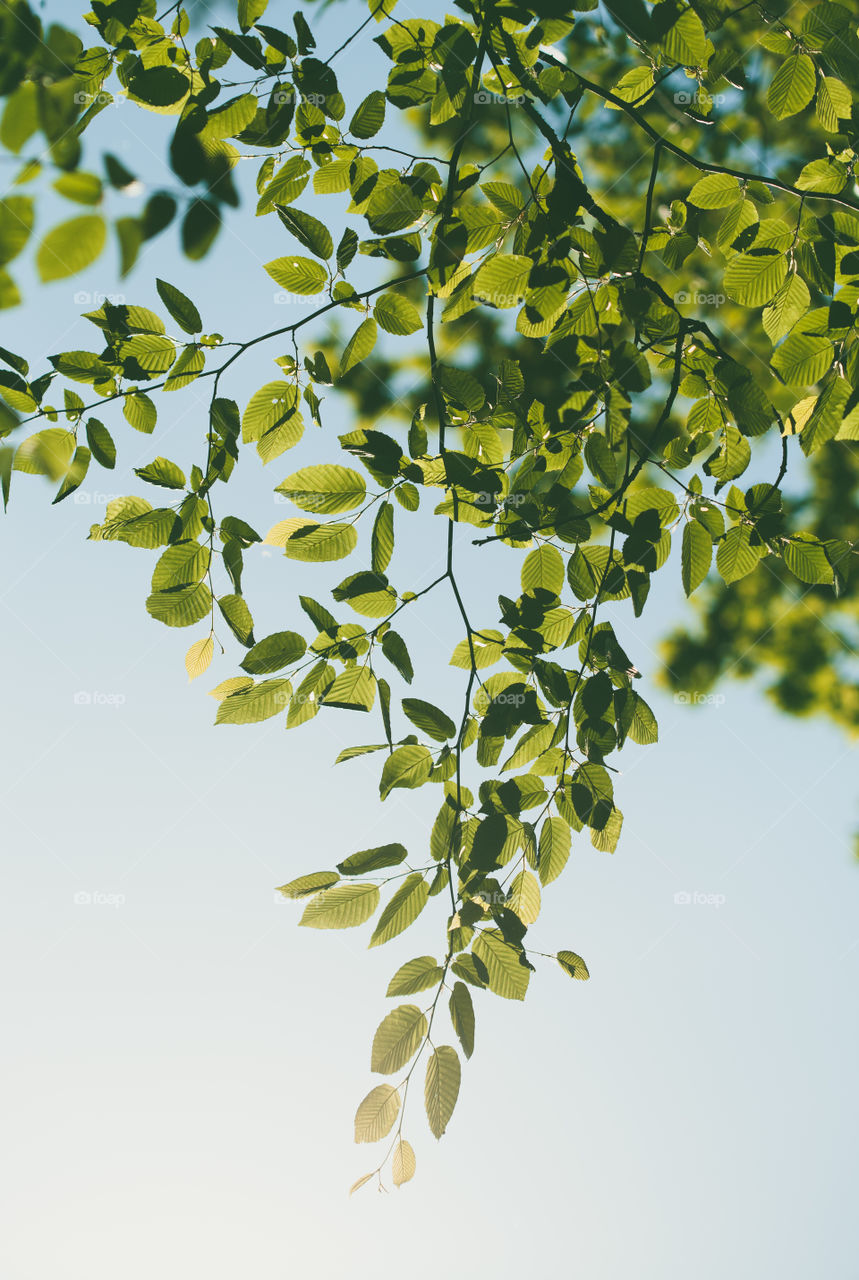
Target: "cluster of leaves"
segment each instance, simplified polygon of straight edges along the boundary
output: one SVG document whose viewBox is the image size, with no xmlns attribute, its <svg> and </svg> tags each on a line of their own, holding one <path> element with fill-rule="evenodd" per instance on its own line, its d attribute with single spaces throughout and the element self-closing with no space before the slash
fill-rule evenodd
<svg viewBox="0 0 859 1280">
<path fill-rule="evenodd" d="M 160 506 L 139 495 L 115 499 L 90 537 L 158 551 L 146 608 L 162 624 L 205 627 L 185 658 L 192 679 L 211 665 L 219 618 L 244 651 L 240 671 L 216 686 L 217 724 L 252 724 L 280 715 L 290 729 L 337 708 L 380 715 L 380 742 L 346 748 L 338 759 L 380 753 L 379 795 L 437 785 L 441 801 L 424 857 L 392 842 L 281 886 L 286 897 L 305 899 L 304 926 L 354 928 L 376 917 L 371 947 L 400 936 L 437 896 L 446 902 L 441 950 L 399 967 L 387 995 L 432 994 L 429 1005 L 399 1004 L 374 1036 L 371 1070 L 402 1080 L 376 1086 L 357 1110 L 356 1140 L 386 1139 L 396 1184 L 412 1176 L 415 1154 L 401 1132 L 409 1079 L 426 1052 L 426 1115 L 437 1138 L 449 1122 L 461 1082 L 458 1050 L 431 1038 L 443 992 L 462 1053 L 474 1049 L 473 988 L 523 1000 L 539 953 L 529 945 L 543 890 L 563 872 L 576 832 L 612 853 L 622 832 L 610 758 L 628 742 L 655 743 L 658 727 L 604 606 L 628 601 L 638 618 L 679 534 L 681 584 L 689 596 L 715 571 L 728 591 L 768 576 L 843 595 L 850 592 L 848 530 L 809 524 L 782 490 L 794 436 L 802 456 L 859 439 L 859 208 L 852 196 L 859 56 L 855 16 L 837 4 L 805 5 L 798 26 L 753 6 L 612 0 L 608 28 L 591 16 L 597 0 L 562 7 L 459 0 L 457 17 L 401 20 L 375 2 L 368 20 L 389 21 L 375 41 L 390 64 L 387 81 L 350 110 L 301 13 L 289 33 L 265 24 L 266 0 L 240 0 L 238 30 L 220 26 L 190 50 L 181 7 L 167 30 L 147 0 L 114 0 L 88 17 L 104 44 L 70 53 L 69 92 L 101 95 L 113 75 L 131 102 L 176 120 L 169 151 L 173 170 L 195 194 L 182 226 L 186 243 L 207 250 L 239 161 L 258 163 L 256 215 L 279 219 L 290 249 L 264 268 L 279 288 L 320 303 L 294 323 L 239 341 L 206 332 L 196 305 L 172 282 L 156 282 L 163 311 L 108 302 L 86 315 L 99 333 L 96 351 L 61 351 L 34 377 L 25 358 L 3 350 L 4 452 L 4 496 L 15 471 L 50 476 L 65 499 L 95 465 L 115 466 L 114 432 L 101 419 L 118 409 L 133 430 L 155 433 L 160 394 L 210 379 L 209 423 L 191 470 L 161 455 L 136 473 Z M 738 58 L 754 46 L 774 132 L 815 115 L 820 153 L 784 176 L 729 166 L 730 136 L 721 132 L 721 160 L 682 145 L 659 122 L 669 75 L 696 86 L 677 109 L 688 128 L 718 117 L 718 100 L 747 91 Z M 265 532 L 219 507 L 239 457 L 253 448 L 266 465 L 297 444 L 332 385 L 354 398 L 359 425 L 338 438 L 344 459 L 304 465 L 275 486 L 300 512 Z M 325 603 L 300 596 L 310 631 L 282 630 L 258 639 L 242 583 L 245 553 L 262 541 L 311 566 L 362 556 Z M 462 701 L 453 713 L 420 696 L 394 697 L 390 680 L 417 680 L 403 625 L 425 597 L 444 593 L 462 626 L 451 664 L 462 671 Z M 649 141 L 646 181 L 600 196 L 571 140 L 596 110 L 637 152 Z M 492 618 L 472 619 L 462 588 L 460 526 L 471 526 L 474 558 L 489 541 L 509 548 L 519 580 Z M 445 569 L 418 593 L 389 581 L 398 523 L 431 502 Z M 445 153 L 381 168 L 373 154 L 389 108 L 411 113 Z M 294 350 L 243 408 L 222 392 L 230 368 L 260 344 L 287 336 Z M 26 47 L 5 69 L 12 120 L 45 95 L 41 55 Z M 756 330 L 749 342 L 686 305 L 703 280 Z M 379 367 L 419 367 L 419 386 L 406 403 L 380 391 Z M 345 341 L 298 341 L 301 329 L 354 310 L 358 323 Z M 578 954 L 560 949 L 553 958 L 574 979 L 589 976 Z M 324 221 L 303 207 L 311 190 L 337 210 Z M 583 74 L 593 68 L 620 61 L 606 85 Z M 377 263 L 382 279 L 364 288 L 358 270 Z M 476 361 L 467 344 L 471 331 L 488 337 Z M 76 179 L 78 157 L 51 146 Z M 19 427 L 44 418 L 50 423 L 18 441 Z M 337 242 L 330 229 L 345 209 L 348 224 Z M 761 441 L 763 470 L 747 476 Z M 53 245 L 70 272 L 79 262 Z"/>
</svg>

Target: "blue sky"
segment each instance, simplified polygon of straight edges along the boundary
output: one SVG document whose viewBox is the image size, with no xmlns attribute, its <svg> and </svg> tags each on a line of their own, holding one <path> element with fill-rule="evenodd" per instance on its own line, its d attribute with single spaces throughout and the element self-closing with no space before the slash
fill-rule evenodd
<svg viewBox="0 0 859 1280">
<path fill-rule="evenodd" d="M 152 553 L 84 541 L 108 494 L 139 491 L 131 470 L 161 451 L 186 466 L 199 454 L 204 390 L 179 392 L 153 439 L 120 428 L 120 467 L 88 477 L 82 500 L 51 509 L 43 482 L 19 475 L 1 534 L 4 569 L 0 600 L 7 673 L 2 754 L 4 890 L 2 895 L 5 1161 L 0 1259 L 9 1280 L 109 1280 L 204 1274 L 210 1279 L 413 1275 L 424 1280 L 451 1266 L 504 1277 L 569 1275 L 584 1280 L 722 1280 L 727 1275 L 852 1280 L 858 1241 L 850 1184 L 856 1140 L 855 1078 L 859 879 L 850 852 L 856 766 L 847 741 L 823 724 L 780 719 L 750 686 L 726 682 L 717 702 L 685 707 L 656 689 L 657 643 L 682 608 L 678 566 L 654 591 L 640 625 L 619 605 L 612 614 L 661 723 L 659 746 L 624 750 L 617 787 L 627 824 L 616 855 L 599 854 L 580 838 L 564 876 L 547 891 L 534 945 L 580 951 L 592 970 L 589 984 L 572 983 L 548 960 L 539 968 L 524 1006 L 477 995 L 477 1042 L 451 1126 L 437 1145 L 415 1105 L 406 1132 L 417 1152 L 417 1179 L 399 1192 L 344 1195 L 376 1153 L 351 1143 L 353 1109 L 372 1084 L 368 1052 L 390 974 L 410 956 L 439 951 L 439 923 L 428 911 L 406 937 L 367 952 L 365 930 L 329 934 L 295 928 L 299 912 L 273 886 L 388 838 L 421 849 L 437 797 L 397 792 L 379 808 L 375 758 L 332 767 L 340 746 L 374 738 L 351 713 L 334 712 L 286 735 L 281 722 L 217 730 L 207 688 L 234 671 L 235 652 L 188 689 L 182 654 L 199 632 L 164 629 L 144 612 Z M 283 251 L 285 233 L 268 218 L 252 225 L 236 218 L 209 264 L 181 260 L 170 234 L 155 242 L 128 282 L 117 282 L 113 257 L 5 317 L 3 344 L 32 356 L 87 344 L 76 293 L 118 293 L 153 306 L 152 276 L 171 278 L 200 305 L 207 329 L 241 338 L 286 321 L 260 264 Z M 293 600 L 316 576 L 267 550 L 249 557 L 248 590 L 261 634 L 302 623 Z M 452 702 L 460 676 L 445 665 L 459 631 L 437 606 L 417 611 L 405 632 L 424 675 L 418 694 Z M 237 480 L 238 511 L 263 528 L 289 513 L 270 493 L 282 476 L 316 455 L 320 437 L 311 431 L 297 451 L 264 470 L 248 457 Z M 471 549 L 468 531 L 461 540 L 465 584 L 480 624 L 491 625 L 505 552 Z M 154 173 L 158 126 L 128 106 L 110 113 L 110 150 Z M 227 390 L 241 402 L 276 373 L 277 343 L 242 360 Z M 434 546 L 413 533 L 399 551 L 392 578 L 434 573 Z M 369 84 L 367 43 L 337 70 L 357 101 Z M 325 434 L 349 429 L 348 408 L 330 399 Z M 329 13 L 328 28 L 345 32 L 347 5 Z"/>
</svg>

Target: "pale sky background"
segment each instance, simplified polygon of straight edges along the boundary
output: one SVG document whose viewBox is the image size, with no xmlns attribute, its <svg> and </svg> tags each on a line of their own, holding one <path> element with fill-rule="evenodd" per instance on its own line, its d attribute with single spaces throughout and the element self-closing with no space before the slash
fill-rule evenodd
<svg viewBox="0 0 859 1280">
<path fill-rule="evenodd" d="M 379 806 L 377 757 L 332 768 L 339 746 L 378 738 L 355 714 L 333 711 L 286 735 L 280 717 L 259 726 L 215 729 L 207 689 L 236 670 L 237 645 L 189 690 L 182 655 L 204 629 L 168 630 L 144 612 L 154 553 L 84 540 L 109 495 L 143 491 L 130 469 L 163 452 L 186 467 L 200 455 L 207 384 L 176 394 L 153 437 L 140 436 L 107 411 L 121 448 L 117 472 L 91 471 L 82 496 L 51 510 L 43 481 L 16 475 L 10 512 L 0 524 L 4 653 L 2 975 L 4 1154 L 0 1267 L 4 1280 L 141 1280 L 203 1275 L 209 1280 L 412 1276 L 426 1280 L 445 1272 L 600 1280 L 855 1279 L 859 1232 L 851 1183 L 855 1172 L 859 869 L 851 858 L 856 762 L 845 739 L 824 724 L 779 718 L 751 686 L 725 683 L 722 702 L 688 708 L 657 692 L 655 645 L 683 606 L 676 565 L 632 630 L 626 605 L 611 612 L 661 724 L 659 746 L 623 750 L 617 789 L 627 823 L 616 855 L 599 854 L 580 836 L 564 877 L 547 890 L 533 946 L 580 951 L 592 969 L 590 983 L 571 983 L 551 961 L 541 963 L 524 1006 L 476 992 L 477 1044 L 447 1136 L 436 1144 L 413 1097 L 406 1133 L 417 1151 L 417 1178 L 397 1193 L 345 1192 L 379 1157 L 351 1140 L 353 1110 L 370 1087 L 369 1048 L 391 973 L 410 956 L 440 952 L 442 904 L 392 944 L 367 952 L 368 929 L 327 934 L 296 928 L 299 912 L 273 886 L 376 843 L 399 838 L 418 856 L 439 792 L 397 793 Z M 173 231 L 156 241 L 128 282 L 117 282 L 114 252 L 81 276 L 46 288 L 24 310 L 4 313 L 2 343 L 32 357 L 94 343 L 76 293 L 115 293 L 157 307 L 152 276 L 171 278 L 200 305 L 206 328 L 239 338 L 288 321 L 259 265 L 286 250 L 286 235 L 274 221 L 238 217 L 222 235 L 216 258 L 195 267 L 179 257 Z M 294 596 L 315 586 L 315 571 L 259 551 L 248 556 L 247 588 L 260 636 L 290 626 L 309 632 Z M 459 632 L 433 598 L 402 627 L 422 672 L 411 691 L 455 708 L 462 676 L 445 665 Z M 310 427 L 302 447 L 264 469 L 247 454 L 229 508 L 263 529 L 289 513 L 270 494 L 282 477 L 316 455 L 320 438 Z M 471 549 L 468 528 L 461 539 L 464 580 L 479 625 L 494 625 L 509 552 Z M 102 145 L 151 176 L 158 125 L 130 106 L 111 111 Z M 432 578 L 437 550 L 414 534 L 399 549 L 390 577 L 402 589 Z M 241 402 L 276 373 L 277 342 L 242 361 L 224 389 Z M 354 102 L 370 87 L 370 42 L 336 67 Z M 330 11 L 327 29 L 344 34 L 363 14 L 351 3 Z M 325 433 L 349 429 L 347 406 L 328 399 Z M 721 905 L 674 903 L 680 892 L 723 897 Z"/>
</svg>

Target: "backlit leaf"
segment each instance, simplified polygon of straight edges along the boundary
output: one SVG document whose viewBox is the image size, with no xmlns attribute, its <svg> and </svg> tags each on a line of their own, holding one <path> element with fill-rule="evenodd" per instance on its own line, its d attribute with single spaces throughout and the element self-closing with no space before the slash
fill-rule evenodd
<svg viewBox="0 0 859 1280">
<path fill-rule="evenodd" d="M 452 1115 L 459 1093 L 461 1074 L 460 1062 L 455 1049 L 447 1045 L 439 1045 L 428 1061 L 425 1083 L 425 1106 L 430 1129 L 434 1136 L 438 1139 L 443 1135 Z"/>
</svg>

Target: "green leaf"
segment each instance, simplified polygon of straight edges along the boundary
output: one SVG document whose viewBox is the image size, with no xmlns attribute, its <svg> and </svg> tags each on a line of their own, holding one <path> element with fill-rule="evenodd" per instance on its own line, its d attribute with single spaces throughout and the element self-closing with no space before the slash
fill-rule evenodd
<svg viewBox="0 0 859 1280">
<path fill-rule="evenodd" d="M 259 18 L 264 14 L 268 4 L 268 0 L 238 0 L 238 17 L 241 30 L 245 32 L 256 23 Z"/>
<path fill-rule="evenodd" d="M 177 517 L 172 509 L 153 509 L 145 499 L 134 497 L 124 497 L 108 502 L 104 524 L 91 529 L 90 538 L 123 541 L 133 546 L 151 548 L 166 545 L 175 529 Z"/>
<path fill-rule="evenodd" d="M 522 193 L 514 186 L 508 183 L 498 182 L 489 182 L 481 185 L 481 189 L 493 205 L 508 219 L 515 219 L 523 209 L 525 202 Z"/>
<path fill-rule="evenodd" d="M 353 928 L 365 923 L 376 910 L 380 898 L 378 886 L 364 883 L 341 883 L 323 891 L 310 900 L 299 923 L 303 926 L 325 929 Z"/>
<path fill-rule="evenodd" d="M 429 777 L 433 763 L 431 753 L 424 745 L 407 745 L 396 748 L 385 762 L 380 783 L 380 796 L 383 801 L 394 788 L 415 789 L 424 784 Z"/>
<path fill-rule="evenodd" d="M 243 670 L 254 675 L 267 674 L 281 670 L 303 656 L 306 650 L 306 643 L 299 633 L 289 631 L 285 631 L 272 634 L 256 643 L 249 651 L 240 665 Z"/>
<path fill-rule="evenodd" d="M 369 943 L 370 948 L 381 945 L 396 936 L 413 923 L 426 904 L 428 897 L 428 885 L 422 874 L 415 872 L 406 877 L 402 884 L 393 895 L 381 914 L 376 928 Z"/>
<path fill-rule="evenodd" d="M 294 438 L 292 443 L 297 443 L 301 436 L 303 429 L 300 416 L 297 412 L 298 390 L 294 384 L 283 381 L 275 381 L 266 384 L 254 393 L 247 405 L 242 418 L 242 439 L 246 442 L 260 441 L 263 437 L 283 425 L 298 424 L 293 432 Z"/>
<path fill-rule="evenodd" d="M 364 617 L 383 618 L 393 613 L 397 602 L 396 591 L 388 583 L 383 574 L 365 571 L 350 575 L 336 587 L 332 589 L 332 595 L 338 602 L 347 601 L 352 609 Z"/>
<path fill-rule="evenodd" d="M 573 978 L 581 980 L 586 980 L 590 977 L 585 961 L 575 953 L 568 951 L 558 951 L 556 959 L 564 971 Z"/>
<path fill-rule="evenodd" d="M 530 979 L 530 969 L 520 963 L 520 951 L 505 940 L 499 929 L 482 930 L 473 943 L 472 950 L 475 957 L 483 963 L 488 975 L 488 986 L 495 994 L 509 999 L 524 1000 Z"/>
<path fill-rule="evenodd" d="M 369 712 L 375 703 L 376 681 L 372 672 L 366 667 L 351 666 L 342 671 L 326 689 L 321 701 L 325 706 Z"/>
<path fill-rule="evenodd" d="M 787 257 L 770 246 L 765 246 L 736 256 L 727 266 L 724 276 L 725 290 L 732 299 L 744 306 L 758 308 L 769 302 L 778 292 L 787 277 L 788 265 Z"/>
<path fill-rule="evenodd" d="M 790 541 L 783 549 L 783 558 L 786 566 L 800 581 L 810 584 L 831 583 L 833 579 L 833 571 L 822 545 L 811 535 L 800 536 Z"/>
<path fill-rule="evenodd" d="M 0 201 L 0 266 L 4 266 L 18 256 L 28 241 L 35 221 L 35 210 L 32 198 L 24 196 L 10 196 Z"/>
<path fill-rule="evenodd" d="M 291 693 L 291 685 L 287 680 L 275 679 L 261 682 L 247 689 L 228 694 L 221 702 L 216 717 L 215 724 L 231 724 L 242 725 L 261 722 L 286 710 Z"/>
<path fill-rule="evenodd" d="M 235 97 L 209 112 L 206 124 L 200 135 L 201 142 L 210 144 L 214 141 L 238 136 L 253 123 L 256 117 L 258 106 L 255 96 L 249 93 Z"/>
<path fill-rule="evenodd" d="M 156 288 L 169 313 L 185 332 L 194 335 L 202 330 L 202 321 L 196 306 L 183 293 L 170 283 L 156 278 Z"/>
<path fill-rule="evenodd" d="M 382 650 L 385 656 L 409 684 L 414 676 L 414 671 L 410 656 L 405 642 L 399 634 L 393 631 L 387 631 L 382 638 L 381 643 Z"/>
<path fill-rule="evenodd" d="M 798 274 L 792 274 L 786 281 L 764 311 L 762 317 L 763 326 L 770 340 L 774 344 L 784 337 L 809 308 L 810 298 L 808 287 Z"/>
<path fill-rule="evenodd" d="M 387 997 L 415 994 L 438 985 L 443 978 L 444 970 L 431 956 L 423 956 L 409 961 L 399 968 L 391 980 L 386 992 Z"/>
<path fill-rule="evenodd" d="M 210 548 L 195 541 L 188 540 L 169 546 L 158 559 L 152 575 L 151 587 L 153 592 L 167 591 L 171 588 L 188 585 L 198 582 L 204 577 L 209 567 L 210 559 Z"/>
<path fill-rule="evenodd" d="M 751 461 L 751 451 L 749 443 L 736 427 L 729 422 L 723 430 L 719 449 L 707 459 L 704 470 L 710 475 L 723 482 L 737 477 L 745 471 Z"/>
<path fill-rule="evenodd" d="M 690 203 L 700 208 L 707 209 L 727 208 L 744 198 L 738 179 L 725 174 L 708 174 L 695 183 L 688 197 Z"/>
<path fill-rule="evenodd" d="M 19 445 L 16 451 L 13 464 L 13 470 L 30 474 L 44 475 L 54 480 L 59 480 L 65 475 L 71 463 L 75 446 L 75 437 L 73 433 L 61 428 L 47 428 L 30 436 Z"/>
<path fill-rule="evenodd" d="M 99 257 L 105 246 L 107 233 L 104 219 L 99 215 L 79 216 L 54 227 L 43 239 L 37 252 L 36 263 L 40 278 L 44 282 L 62 279 L 80 272 Z"/>
<path fill-rule="evenodd" d="M 126 419 L 134 429 L 146 434 L 151 434 L 157 422 L 157 410 L 151 399 L 143 393 L 133 393 L 124 395 L 122 409 Z"/>
<path fill-rule="evenodd" d="M 632 717 L 629 727 L 629 736 L 630 740 L 640 745 L 655 744 L 658 739 L 658 725 L 653 711 L 643 698 L 635 692 L 630 691 L 633 706 Z"/>
<path fill-rule="evenodd" d="M 355 1117 L 355 1143 L 378 1141 L 389 1133 L 393 1126 L 399 1113 L 400 1101 L 399 1093 L 392 1085 L 384 1084 L 374 1088 L 360 1104 Z"/>
<path fill-rule="evenodd" d="M 565 578 L 563 558 L 558 550 L 546 543 L 529 553 L 522 565 L 521 576 L 522 591 L 533 591 L 539 587 L 556 595 L 560 595 Z"/>
<path fill-rule="evenodd" d="M 330 231 L 320 220 L 309 214 L 292 207 L 278 207 L 277 212 L 282 223 L 298 240 L 306 248 L 323 260 L 327 260 L 333 252 L 333 241 Z"/>
<path fill-rule="evenodd" d="M 307 524 L 291 533 L 284 546 L 285 555 L 291 559 L 317 563 L 337 560 L 348 556 L 354 549 L 357 544 L 357 532 L 351 524 L 330 523 L 328 524 Z"/>
<path fill-rule="evenodd" d="M 420 198 L 404 180 L 398 177 L 397 180 L 384 184 L 380 182 L 376 184 L 367 206 L 366 215 L 371 230 L 380 235 L 388 235 L 404 229 L 416 222 L 421 216 L 423 209 Z"/>
<path fill-rule="evenodd" d="M 476 274 L 473 286 L 473 297 L 500 309 L 510 308 L 523 302 L 533 264 L 531 259 L 525 255 L 496 254 L 480 267 Z"/>
<path fill-rule="evenodd" d="M 476 958 L 469 952 L 454 959 L 451 965 L 451 971 L 466 982 L 480 989 L 486 989 L 488 985 L 488 975 L 485 966 L 482 961 Z"/>
<path fill-rule="evenodd" d="M 111 369 L 102 361 L 92 353 L 84 351 L 71 351 L 49 357 L 50 361 L 58 371 L 71 380 L 92 384 L 97 381 L 110 379 L 112 375 Z"/>
<path fill-rule="evenodd" d="M 800 432 L 800 442 L 803 452 L 808 456 L 845 429 L 850 415 L 845 419 L 844 410 L 851 393 L 851 387 L 844 378 L 836 377 L 827 381 L 819 396 L 806 398 L 792 409 L 791 416 Z"/>
<path fill-rule="evenodd" d="M 467 1060 L 471 1057 L 474 1049 L 475 1019 L 472 999 L 468 988 L 463 982 L 457 981 L 454 985 L 449 1002 L 449 1010 L 452 1024 Z"/>
<path fill-rule="evenodd" d="M 186 478 L 181 469 L 174 462 L 160 456 L 155 458 L 153 462 L 144 467 L 134 469 L 135 474 L 141 479 L 151 484 L 172 489 L 183 489 L 186 484 Z"/>
<path fill-rule="evenodd" d="M 446 714 L 432 704 L 416 698 L 406 698 L 402 700 L 403 712 L 412 723 L 423 732 L 437 741 L 443 742 L 455 735 L 456 731 L 456 725 Z"/>
<path fill-rule="evenodd" d="M 834 351 L 833 343 L 827 336 L 801 333 L 791 333 L 773 354 L 771 364 L 788 384 L 804 386 L 818 382 L 832 366 Z"/>
<path fill-rule="evenodd" d="M 321 891 L 331 887 L 339 881 L 339 876 L 334 872 L 322 871 L 302 876 L 278 887 L 278 892 L 291 899 L 299 899 L 314 895 Z"/>
<path fill-rule="evenodd" d="M 813 161 L 803 167 L 795 183 L 798 190 L 834 194 L 843 190 L 849 178 L 849 171 L 846 165 L 838 160 L 821 158 Z"/>
<path fill-rule="evenodd" d="M 338 870 L 342 875 L 359 875 L 374 870 L 400 865 L 408 856 L 406 848 L 398 843 L 392 843 L 383 846 L 361 851 L 349 856 L 336 866 Z"/>
<path fill-rule="evenodd" d="M 146 600 L 146 607 L 151 616 L 167 625 L 181 627 L 192 625 L 210 613 L 212 605 L 212 595 L 207 585 L 203 583 L 196 583 L 192 585 L 173 587 L 166 590 L 153 592 Z"/>
<path fill-rule="evenodd" d="M 823 76 L 820 81 L 816 102 L 816 112 L 819 123 L 826 131 L 835 133 L 839 131 L 841 120 L 849 120 L 852 113 L 852 95 L 846 85 L 838 78 Z"/>
<path fill-rule="evenodd" d="M 346 228 L 338 244 L 336 255 L 336 262 L 338 270 L 342 272 L 350 265 L 358 249 L 358 235 L 350 228 Z"/>
<path fill-rule="evenodd" d="M 219 608 L 226 622 L 235 636 L 245 647 L 249 648 L 254 644 L 253 631 L 253 618 L 245 601 L 239 594 L 228 594 L 218 598 Z"/>
<path fill-rule="evenodd" d="M 170 375 L 165 384 L 164 390 L 169 392 L 180 389 L 194 381 L 203 371 L 205 364 L 205 352 L 200 348 L 191 343 L 183 349 L 171 370 Z"/>
<path fill-rule="evenodd" d="M 540 880 L 544 886 L 556 879 L 563 870 L 571 852 L 571 835 L 569 826 L 561 817 L 551 816 L 546 818 L 541 829 L 538 848 L 538 861 L 537 868 Z"/>
<path fill-rule="evenodd" d="M 377 327 L 375 319 L 368 316 L 359 326 L 348 342 L 344 350 L 340 365 L 339 378 L 343 377 L 354 367 L 365 359 L 372 351 L 377 339 Z"/>
<path fill-rule="evenodd" d="M 359 473 L 349 468 L 333 464 L 318 464 L 303 468 L 288 477 L 275 489 L 301 509 L 324 514 L 335 514 L 353 509 L 361 504 L 366 496 L 366 483 Z"/>
<path fill-rule="evenodd" d="M 539 883 L 531 872 L 523 869 L 514 878 L 510 885 L 506 906 L 526 925 L 534 924 L 539 915 L 541 906 L 541 896 Z"/>
<path fill-rule="evenodd" d="M 335 760 L 335 764 L 343 762 L 371 753 L 386 750 L 388 746 L 387 742 L 380 744 L 370 744 L 342 749 Z"/>
<path fill-rule="evenodd" d="M 129 95 L 140 102 L 155 108 L 162 108 L 174 106 L 187 96 L 191 87 L 189 79 L 173 66 L 157 65 L 139 70 L 131 76 L 128 85 Z"/>
<path fill-rule="evenodd" d="M 374 522 L 371 538 L 371 561 L 373 572 L 379 574 L 384 573 L 390 562 L 394 548 L 394 528 L 393 507 L 391 503 L 386 501 L 381 504 Z"/>
<path fill-rule="evenodd" d="M 716 567 L 726 583 L 738 581 L 753 571 L 761 557 L 765 552 L 765 548 L 757 546 L 751 547 L 749 530 L 744 525 L 736 525 L 729 529 L 717 548 Z"/>
<path fill-rule="evenodd" d="M 710 535 L 695 519 L 686 524 L 683 531 L 681 561 L 682 584 L 687 597 L 704 581 L 709 570 L 712 558 L 712 540 Z"/>
<path fill-rule="evenodd" d="M 460 1062 L 456 1051 L 451 1046 L 441 1045 L 434 1052 L 428 1061 L 425 1083 L 425 1105 L 429 1126 L 434 1136 L 438 1139 L 443 1135 L 452 1115 L 459 1093 L 461 1074 Z"/>
<path fill-rule="evenodd" d="M 87 442 L 94 458 L 101 466 L 107 469 L 114 469 L 116 460 L 116 446 L 107 428 L 98 419 L 90 418 L 86 424 L 86 430 Z"/>
<path fill-rule="evenodd" d="M 310 174 L 310 165 L 303 156 L 293 155 L 280 168 L 261 194 L 256 210 L 257 215 L 262 215 L 276 206 L 285 206 L 297 199 L 307 185 Z"/>
<path fill-rule="evenodd" d="M 209 696 L 215 697 L 220 702 L 229 695 L 235 692 L 252 688 L 254 684 L 253 678 L 248 677 L 231 677 L 221 682 L 213 689 L 209 691 Z"/>
<path fill-rule="evenodd" d="M 328 273 L 322 265 L 314 260 L 299 256 L 280 257 L 264 265 L 266 271 L 283 290 L 300 295 L 312 295 L 322 291 L 328 280 Z"/>
<path fill-rule="evenodd" d="M 389 1013 L 378 1027 L 374 1037 L 371 1055 L 371 1070 L 383 1074 L 392 1074 L 398 1071 L 414 1056 L 426 1035 L 428 1027 L 427 1020 L 421 1009 L 413 1005 L 401 1005 Z"/>
<path fill-rule="evenodd" d="M 707 39 L 703 23 L 694 10 L 673 0 L 656 5 L 651 16 L 651 25 L 660 38 L 665 53 L 669 59 L 685 66 L 698 67 L 705 62 L 707 47 Z"/>
<path fill-rule="evenodd" d="M 771 112 L 780 120 L 795 114 L 808 105 L 814 95 L 816 80 L 814 61 L 806 54 L 792 54 L 782 63 L 767 91 L 767 103 Z"/>
<path fill-rule="evenodd" d="M 130 360 L 151 377 L 165 373 L 172 365 L 176 357 L 176 349 L 171 339 L 163 335 L 146 333 L 135 335 L 122 344 L 122 357 L 124 362 Z"/>
<path fill-rule="evenodd" d="M 384 93 L 378 90 L 373 90 L 361 103 L 352 117 L 348 131 L 358 138 L 367 139 L 376 135 L 384 125 L 386 101 Z"/>
<path fill-rule="evenodd" d="M 479 633 L 472 636 L 472 646 L 465 640 L 458 643 L 449 664 L 467 670 L 471 667 L 471 646 L 474 651 L 474 661 L 477 669 L 482 670 L 496 663 L 502 656 L 504 641 L 503 635 L 494 629 L 482 628 Z"/>
<path fill-rule="evenodd" d="M 59 489 L 51 505 L 56 505 L 78 489 L 85 478 L 87 474 L 91 457 L 90 450 L 85 446 L 81 445 L 76 448 L 68 471 L 63 479 Z"/>
<path fill-rule="evenodd" d="M 422 329 L 424 325 L 423 317 L 411 301 L 395 293 L 386 292 L 379 295 L 374 305 L 374 316 L 381 328 L 394 335 L 408 335 Z"/>
<path fill-rule="evenodd" d="M 320 168 L 316 170 L 313 176 L 313 183 L 314 191 L 318 194 L 332 194 L 349 190 L 349 173 L 351 161 L 347 158 L 323 163 Z"/>
</svg>

